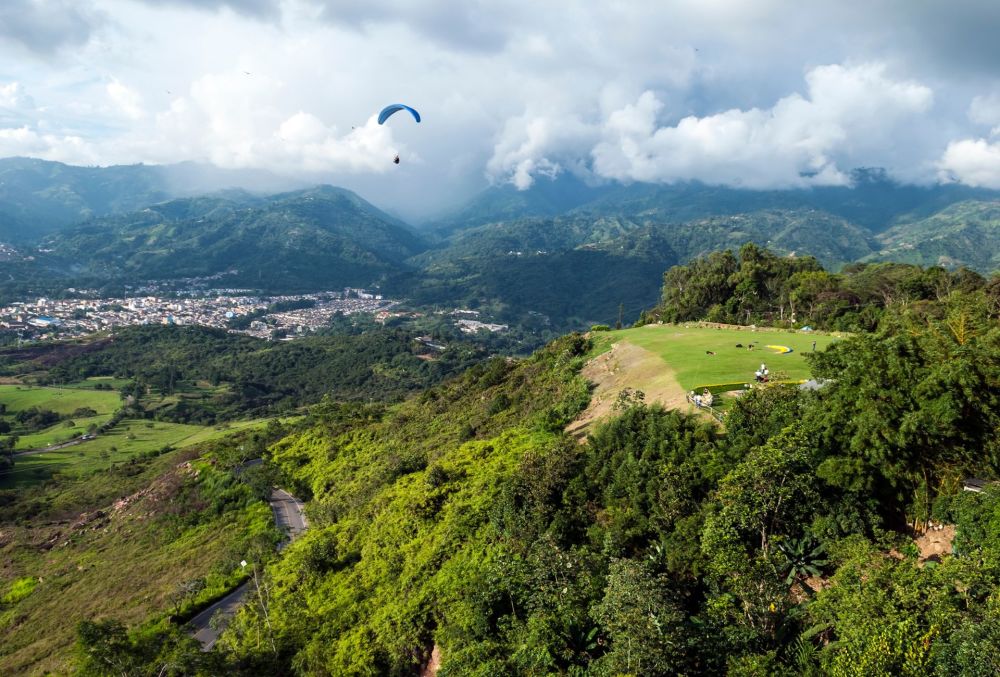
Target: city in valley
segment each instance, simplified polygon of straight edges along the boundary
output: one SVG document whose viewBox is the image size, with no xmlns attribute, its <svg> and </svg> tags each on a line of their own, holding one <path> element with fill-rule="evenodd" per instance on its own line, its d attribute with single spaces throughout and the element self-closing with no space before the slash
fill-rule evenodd
<svg viewBox="0 0 1000 677">
<path fill-rule="evenodd" d="M 23 339 L 43 339 L 66 338 L 133 325 L 158 324 L 197 325 L 221 328 L 262 338 L 292 337 L 327 326 L 334 315 L 361 313 L 386 314 L 397 302 L 365 289 L 348 288 L 341 291 L 328 291 L 296 295 L 235 295 L 239 290 L 207 290 L 196 296 L 139 296 L 119 298 L 63 299 L 40 298 L 34 301 L 13 303 L 0 309 L 0 331 L 16 332 Z"/>
</svg>

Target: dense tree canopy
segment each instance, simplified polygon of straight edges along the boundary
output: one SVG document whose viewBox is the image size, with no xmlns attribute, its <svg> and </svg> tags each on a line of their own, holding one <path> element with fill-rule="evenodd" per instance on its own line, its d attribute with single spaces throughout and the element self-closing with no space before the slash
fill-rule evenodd
<svg viewBox="0 0 1000 677">
<path fill-rule="evenodd" d="M 1000 514 L 999 403 L 1000 335 L 995 302 L 982 280 L 931 269 L 877 268 L 829 278 L 809 259 L 776 259 L 762 250 L 744 248 L 739 257 L 719 253 L 693 265 L 698 283 L 677 292 L 691 312 L 761 313 L 804 289 L 866 289 L 887 299 L 872 317 L 877 330 L 848 337 L 809 359 L 823 386 L 814 391 L 783 384 L 757 387 L 732 403 L 723 427 L 696 415 L 666 409 L 630 392 L 581 445 L 563 431 L 591 397 L 580 371 L 592 344 L 579 334 L 562 338 L 524 360 L 494 358 L 394 406 L 324 401 L 300 428 L 269 448 L 269 463 L 286 485 L 308 500 L 312 527 L 266 570 L 267 603 L 247 604 L 223 639 L 217 659 L 233 674 L 413 674 L 438 654 L 441 675 L 492 674 L 836 674 L 992 674 L 996 669 L 995 647 L 1000 631 Z M 946 524 L 953 549 L 929 554 L 915 538 Z M 112 626 L 89 643 L 100 657 L 105 635 L 126 646 Z M 961 490 L 968 476 L 983 480 L 981 494 Z M 862 317 L 864 305 L 837 317 Z"/>
</svg>

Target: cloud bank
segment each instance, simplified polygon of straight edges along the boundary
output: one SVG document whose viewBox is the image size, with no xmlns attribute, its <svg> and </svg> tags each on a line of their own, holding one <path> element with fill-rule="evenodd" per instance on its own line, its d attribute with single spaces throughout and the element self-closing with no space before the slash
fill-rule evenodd
<svg viewBox="0 0 1000 677">
<path fill-rule="evenodd" d="M 1000 11 L 987 3 L 959 0 L 941 8 L 895 0 L 873 5 L 856 0 L 828 4 L 715 0 L 587 5 L 564 0 L 541 4 L 519 0 L 452 0 L 348 2 L 341 0 L 8 0 L 0 8 L 0 152 L 85 163 L 206 161 L 226 167 L 263 168 L 308 180 L 346 185 L 405 213 L 427 213 L 448 205 L 493 182 L 525 187 L 566 172 L 590 181 L 704 182 L 761 189 L 843 184 L 858 166 L 881 166 L 899 181 L 913 182 L 953 181 L 1000 188 L 1000 80 L 994 68 L 1000 60 Z M 397 121 L 378 127 L 371 118 L 382 106 L 398 100 L 421 109 L 425 122 Z M 404 160 L 397 168 L 390 160 L 397 151 Z"/>
</svg>

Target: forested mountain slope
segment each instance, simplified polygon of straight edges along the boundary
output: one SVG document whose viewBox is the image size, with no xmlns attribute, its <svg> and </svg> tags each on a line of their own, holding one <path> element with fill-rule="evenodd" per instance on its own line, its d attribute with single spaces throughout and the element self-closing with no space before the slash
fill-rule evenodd
<svg viewBox="0 0 1000 677">
<path fill-rule="evenodd" d="M 879 236 L 880 248 L 865 260 L 897 261 L 925 265 L 940 265 L 948 267 L 964 266 L 983 272 L 992 272 L 1000 270 L 1000 200 L 987 201 L 968 201 L 957 203 L 923 219 L 909 220 L 899 223 Z"/>
<path fill-rule="evenodd" d="M 554 179 L 540 178 L 528 189 L 520 191 L 509 185 L 491 187 L 468 202 L 452 217 L 442 220 L 447 232 L 522 217 L 568 215 L 572 216 L 641 218 L 673 223 L 766 210 L 814 210 L 834 215 L 874 233 L 881 232 L 903 218 L 922 218 L 962 200 L 997 199 L 999 192 L 953 184 L 920 186 L 896 183 L 877 167 L 853 171 L 851 185 L 794 190 L 750 190 L 692 182 L 669 184 L 634 183 L 625 185 L 611 183 L 589 186 L 572 176 L 560 175 Z"/>
<path fill-rule="evenodd" d="M 280 179 L 266 172 L 250 170 L 225 170 L 208 165 L 189 162 L 170 165 L 153 165 L 75 166 L 62 163 L 22 157 L 0 158 L 0 241 L 22 243 L 34 241 L 47 234 L 93 218 L 134 211 L 171 198 L 204 194 L 231 188 L 273 192 L 298 183 Z"/>
<path fill-rule="evenodd" d="M 817 393 L 781 386 L 756 390 L 739 401 L 729 415 L 724 438 L 711 422 L 624 397 L 615 417 L 580 445 L 560 429 L 589 398 L 578 372 L 589 346 L 581 336 L 563 338 L 520 364 L 496 360 L 389 412 L 330 408 L 312 430 L 288 438 L 271 449 L 273 462 L 310 502 L 313 527 L 269 572 L 270 605 L 248 607 L 225 640 L 234 669 L 272 673 L 403 674 L 416 671 L 436 652 L 443 674 L 585 673 L 589 674 L 850 673 L 858 667 L 945 674 L 971 667 L 989 646 L 981 615 L 993 619 L 988 591 L 1000 581 L 988 564 L 998 547 L 983 529 L 1000 511 L 1000 493 L 963 494 L 958 479 L 969 474 L 997 477 L 995 371 L 1000 367 L 1000 329 L 976 298 L 956 296 L 940 308 L 949 317 L 965 317 L 965 334 L 949 331 L 955 324 L 899 315 L 878 334 L 843 341 L 815 359 L 814 372 L 837 380 Z M 957 525 L 956 549 L 966 556 L 927 565 L 906 534 L 906 522 L 931 518 Z M 969 600 L 954 577 L 978 581 L 982 595 Z"/>
<path fill-rule="evenodd" d="M 395 401 L 461 371 L 486 356 L 484 350 L 470 343 L 453 342 L 445 349 L 428 356 L 428 349 L 415 340 L 418 332 L 374 327 L 361 334 L 339 333 L 326 336 L 306 336 L 291 342 L 272 342 L 207 327 L 150 325 L 123 328 L 112 337 L 102 337 L 77 344 L 51 342 L 0 350 L 0 373 L 9 376 L 28 374 L 33 380 L 60 385 L 95 377 L 114 377 L 132 380 L 131 391 L 140 396 L 153 392 L 168 402 L 154 411 L 159 420 L 208 424 L 244 417 L 282 414 L 329 397 L 339 401 Z"/>
<path fill-rule="evenodd" d="M 269 447 L 267 456 L 281 483 L 308 500 L 310 531 L 282 552 L 210 657 L 203 655 L 166 627 L 135 629 L 130 639 L 111 642 L 92 628 L 81 636 L 80 655 L 92 673 L 125 662 L 158 673 L 167 659 L 197 674 L 412 674 L 437 656 L 441 674 L 870 674 L 958 674 L 973 671 L 992 655 L 1000 622 L 994 597 L 1000 578 L 993 563 L 1000 555 L 995 523 L 1000 517 L 1000 452 L 995 432 L 1000 426 L 1000 326 L 994 289 L 981 278 L 944 279 L 938 271 L 906 267 L 874 317 L 874 327 L 806 357 L 814 376 L 826 383 L 816 391 L 781 384 L 754 388 L 730 405 L 723 430 L 707 418 L 645 404 L 641 393 L 625 390 L 583 445 L 564 431 L 592 397 L 580 370 L 594 352 L 590 338 L 570 334 L 524 360 L 494 358 L 396 405 L 325 402 L 313 408 L 303 426 Z M 741 277 L 761 283 L 826 273 L 813 263 L 744 251 L 734 273 L 698 283 L 739 301 L 747 299 Z M 892 294 L 920 280 L 937 280 L 935 297 L 916 302 Z M 931 525 L 946 525 L 946 545 L 929 549 Z M 961 490 L 967 477 L 980 477 L 981 494 Z"/>
<path fill-rule="evenodd" d="M 255 201 L 208 197 L 167 202 L 121 216 L 103 218 L 66 231 L 52 238 L 45 246 L 56 256 L 86 273 L 137 280 L 205 276 L 228 270 L 239 271 L 229 279 L 232 285 L 291 290 L 337 289 L 346 286 L 366 286 L 403 267 L 404 260 L 424 249 L 421 239 L 405 226 L 344 189 L 321 187 Z"/>
</svg>

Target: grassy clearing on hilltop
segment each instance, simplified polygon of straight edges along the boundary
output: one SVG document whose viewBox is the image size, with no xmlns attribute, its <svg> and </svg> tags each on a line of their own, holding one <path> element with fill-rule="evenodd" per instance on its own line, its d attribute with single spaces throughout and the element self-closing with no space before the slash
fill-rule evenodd
<svg viewBox="0 0 1000 677">
<path fill-rule="evenodd" d="M 773 377 L 794 380 L 807 379 L 811 373 L 803 354 L 811 352 L 814 340 L 818 352 L 838 340 L 836 336 L 811 332 L 741 328 L 720 328 L 680 324 L 676 325 L 649 325 L 637 328 L 594 334 L 595 356 L 607 351 L 615 343 L 626 342 L 654 353 L 671 369 L 678 383 L 685 391 L 710 385 L 750 382 L 762 362 L 767 365 Z M 794 350 L 789 354 L 778 354 L 767 345 L 786 346 Z M 746 349 L 749 343 L 755 344 L 754 350 Z M 640 382 L 647 377 L 637 373 Z M 631 387 L 641 388 L 641 382 Z"/>
</svg>

